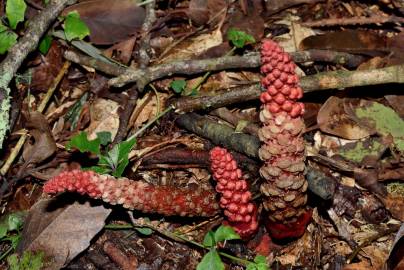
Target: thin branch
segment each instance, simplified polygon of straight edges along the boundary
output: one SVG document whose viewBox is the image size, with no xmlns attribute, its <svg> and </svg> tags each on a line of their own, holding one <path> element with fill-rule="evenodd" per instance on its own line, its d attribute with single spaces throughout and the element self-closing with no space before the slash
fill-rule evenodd
<svg viewBox="0 0 404 270">
<path fill-rule="evenodd" d="M 324 27 L 337 26 L 358 25 L 381 24 L 389 23 L 404 24 L 404 18 L 393 16 L 386 17 L 380 16 L 374 16 L 368 17 L 360 16 L 362 17 L 342 18 L 332 18 L 313 21 L 304 22 L 300 24 L 306 27 Z"/>
<path fill-rule="evenodd" d="M 28 23 L 28 26 L 25 34 L 9 51 L 6 57 L 0 65 L 0 145 L 1 148 L 5 134 L 8 130 L 9 126 L 8 122 L 10 105 L 10 99 L 9 95 L 10 93 L 9 84 L 15 75 L 18 69 L 28 54 L 36 49 L 40 39 L 45 32 L 58 15 L 68 4 L 72 4 L 76 2 L 75 0 L 71 1 L 67 0 L 59 0 L 57 1 L 52 1 L 47 8 L 42 11 Z"/>
<path fill-rule="evenodd" d="M 397 65 L 379 69 L 354 71 L 334 71 L 321 73 L 314 75 L 302 77 L 300 84 L 305 93 L 331 89 L 342 90 L 349 87 L 395 83 L 404 83 L 404 65 Z M 238 87 L 227 89 L 212 96 L 200 96 L 195 98 L 183 97 L 172 100 L 171 104 L 177 111 L 186 112 L 203 109 L 212 109 L 221 107 L 235 103 L 258 99 L 261 93 L 261 85 L 257 83 L 252 85 Z"/>
<path fill-rule="evenodd" d="M 76 63 L 82 65 L 91 67 L 108 75 L 118 76 L 122 75 L 125 71 L 126 69 L 125 67 L 99 60 L 100 59 L 93 58 L 77 52 L 71 51 L 66 51 L 64 54 L 64 58 L 74 63 Z"/>
<path fill-rule="evenodd" d="M 141 30 L 142 32 L 142 37 L 140 45 L 139 54 L 139 60 L 138 60 L 140 68 L 145 68 L 149 65 L 150 59 L 150 55 L 149 57 L 148 51 L 150 47 L 150 32 L 154 23 L 156 20 L 155 8 L 156 2 L 157 1 L 153 0 L 146 7 L 146 16 Z M 144 88 L 138 88 L 141 92 Z"/>
<path fill-rule="evenodd" d="M 252 53 L 242 56 L 227 56 L 216 58 L 197 60 L 188 60 L 180 61 L 154 66 L 147 69 L 127 69 L 124 74 L 110 80 L 109 85 L 117 87 L 121 87 L 129 83 L 136 82 L 139 88 L 142 88 L 150 82 L 161 78 L 175 74 L 191 75 L 211 71 L 216 71 L 228 69 L 243 68 L 258 68 L 261 64 L 259 53 Z M 361 56 L 357 56 L 347 53 L 318 50 L 309 50 L 311 51 L 295 52 L 291 54 L 295 62 L 320 61 L 325 61 L 340 64 L 346 64 L 350 67 L 354 67 L 363 62 L 365 58 Z"/>
</svg>

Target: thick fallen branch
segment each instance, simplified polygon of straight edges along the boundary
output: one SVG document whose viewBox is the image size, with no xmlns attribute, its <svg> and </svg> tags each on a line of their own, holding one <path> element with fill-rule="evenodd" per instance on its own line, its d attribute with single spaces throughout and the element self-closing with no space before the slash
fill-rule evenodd
<svg viewBox="0 0 404 270">
<path fill-rule="evenodd" d="M 36 49 L 40 39 L 49 26 L 63 9 L 69 4 L 75 3 L 77 1 L 61 0 L 56 1 L 51 1 L 47 8 L 39 13 L 38 15 L 28 22 L 28 26 L 25 34 L 9 51 L 6 57 L 0 65 L 0 150 L 6 133 L 8 131 L 9 125 L 10 93 L 9 84 L 15 75 L 18 69 L 28 54 Z"/>
<path fill-rule="evenodd" d="M 224 146 L 229 149 L 234 150 L 247 155 L 258 160 L 259 160 L 258 154 L 258 150 L 261 144 L 258 137 L 241 133 L 235 133 L 233 129 L 225 125 L 220 124 L 206 117 L 203 117 L 194 113 L 188 113 L 179 116 L 176 121 L 180 126 L 200 136 L 211 140 L 214 144 Z M 307 166 L 307 178 L 309 185 L 309 189 L 318 196 L 324 199 L 331 199 L 333 196 L 336 184 L 334 180 L 326 176 L 314 168 Z M 148 163 L 149 165 L 152 158 L 153 157 L 150 157 Z M 159 162 L 165 162 L 160 157 Z M 171 161 L 171 158 L 166 160 Z"/>
<path fill-rule="evenodd" d="M 255 68 L 261 66 L 259 53 L 252 53 L 244 56 L 230 56 L 200 60 L 188 60 L 175 62 L 154 66 L 147 69 L 127 69 L 124 74 L 110 80 L 109 85 L 116 87 L 121 87 L 135 81 L 140 89 L 152 81 L 175 74 L 191 75 L 209 71 L 215 71 L 227 69 L 244 68 Z M 332 62 L 340 64 L 346 64 L 351 67 L 356 66 L 365 60 L 363 57 L 341 52 L 336 52 L 320 50 L 310 50 L 312 51 L 295 52 L 291 54 L 295 62 L 320 61 Z"/>
<path fill-rule="evenodd" d="M 194 113 L 190 113 L 181 115 L 177 118 L 176 123 L 190 131 L 202 137 L 209 138 L 213 143 L 217 145 L 221 145 L 229 149 L 232 149 L 241 153 L 243 153 L 250 157 L 258 158 L 258 150 L 261 144 L 258 138 L 253 136 L 241 133 L 235 133 L 231 127 L 219 124 L 216 122 L 207 118 Z"/>
<path fill-rule="evenodd" d="M 305 93 L 314 91 L 331 89 L 342 90 L 349 87 L 384 84 L 393 83 L 404 83 L 404 65 L 397 65 L 379 69 L 355 71 L 338 71 L 326 72 L 301 78 L 301 86 Z M 170 103 L 177 111 L 186 112 L 202 109 L 211 109 L 221 107 L 235 103 L 258 99 L 261 93 L 261 87 L 259 83 L 251 85 L 237 87 L 228 89 L 213 96 L 200 96 L 195 98 L 183 97 L 174 100 Z"/>
</svg>

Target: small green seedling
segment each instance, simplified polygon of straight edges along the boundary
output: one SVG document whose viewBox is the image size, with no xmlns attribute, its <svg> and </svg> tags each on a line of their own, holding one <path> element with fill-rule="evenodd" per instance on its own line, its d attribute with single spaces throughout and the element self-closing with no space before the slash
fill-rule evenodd
<svg viewBox="0 0 404 270">
<path fill-rule="evenodd" d="M 42 269 L 43 265 L 44 254 L 43 252 L 39 252 L 34 254 L 29 251 L 24 251 L 23 255 L 19 258 L 15 253 L 7 258 L 7 261 L 9 265 L 9 269 L 12 270 L 38 270 Z"/>
<path fill-rule="evenodd" d="M 239 49 L 242 48 L 247 45 L 252 44 L 256 42 L 253 36 L 250 35 L 242 31 L 238 30 L 234 28 L 230 28 L 227 33 L 227 37 L 230 42 L 237 48 Z"/>
<path fill-rule="evenodd" d="M 70 11 L 65 18 L 64 23 L 64 31 L 66 39 L 66 40 L 71 41 L 75 39 L 81 40 L 83 39 L 90 34 L 90 31 L 86 24 L 80 19 L 80 14 L 76 11 Z"/>
<path fill-rule="evenodd" d="M 120 177 L 129 163 L 128 155 L 136 143 L 136 139 L 134 138 L 115 145 L 111 150 L 107 150 L 110 142 L 111 142 L 111 134 L 108 132 L 97 133 L 97 138 L 93 140 L 88 140 L 86 132 L 81 132 L 69 140 L 66 146 L 67 149 L 76 148 L 82 153 L 89 152 L 96 155 L 98 160 L 97 165 L 82 169 L 88 169 L 103 174 L 111 174 L 116 177 Z"/>
<path fill-rule="evenodd" d="M 231 240 L 240 239 L 240 236 L 236 233 L 232 227 L 222 225 L 215 231 L 211 231 L 207 232 L 202 243 L 204 247 L 209 249 L 209 252 L 205 254 L 201 261 L 197 266 L 197 270 L 221 270 L 225 269 L 225 268 L 220 256 L 226 254 L 218 252 L 218 243 Z M 257 254 L 253 262 L 248 261 L 243 259 L 239 259 L 235 257 L 229 256 L 225 256 L 232 259 L 245 264 L 248 270 L 267 270 L 269 269 L 267 265 L 265 257 Z"/>
<path fill-rule="evenodd" d="M 8 21 L 10 27 L 14 30 L 16 29 L 19 22 L 23 22 L 24 21 L 24 17 L 27 6 L 24 1 L 25 0 L 7 0 L 6 5 L 6 13 Z"/>
<path fill-rule="evenodd" d="M 6 257 L 10 253 L 15 250 L 21 238 L 21 231 L 23 226 L 23 222 L 24 212 L 16 212 L 8 215 L 3 218 L 0 222 L 0 242 L 10 242 L 10 248 L 0 255 L 0 261 Z"/>
</svg>

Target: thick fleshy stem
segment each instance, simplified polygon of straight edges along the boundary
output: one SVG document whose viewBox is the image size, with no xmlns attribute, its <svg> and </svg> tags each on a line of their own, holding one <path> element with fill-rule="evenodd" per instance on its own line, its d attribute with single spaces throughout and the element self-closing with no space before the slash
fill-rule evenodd
<svg viewBox="0 0 404 270">
<path fill-rule="evenodd" d="M 242 173 L 233 157 L 225 148 L 215 147 L 210 151 L 211 169 L 213 174 L 213 178 L 217 181 L 216 190 L 221 194 L 220 203 L 220 207 L 224 210 L 224 214 L 227 219 L 226 223 L 234 228 L 237 233 L 244 239 L 246 239 L 255 233 L 258 227 L 257 214 L 257 207 L 252 201 L 250 192 L 246 181 L 242 177 Z"/>
<path fill-rule="evenodd" d="M 102 200 L 113 205 L 120 204 L 125 208 L 132 210 L 138 210 L 147 213 L 156 213 L 168 216 L 174 215 L 187 216 L 213 216 L 219 212 L 219 206 L 216 200 L 216 193 L 212 190 L 204 190 L 198 189 L 194 190 L 168 186 L 157 186 L 139 181 L 133 181 L 126 178 L 117 178 L 107 175 L 101 175 L 91 171 L 72 170 L 63 172 L 45 183 L 43 188 L 44 192 L 52 194 L 59 193 L 65 191 L 77 192 L 81 194 L 85 194 L 93 198 Z"/>
<path fill-rule="evenodd" d="M 263 204 L 268 213 L 267 227 L 273 238 L 290 238 L 299 237 L 303 234 L 311 216 L 311 212 L 306 210 L 307 194 L 306 196 L 307 182 L 304 176 L 305 162 L 305 146 L 301 134 L 304 128 L 302 116 L 304 112 L 304 105 L 296 100 L 302 98 L 303 92 L 299 85 L 299 79 L 295 72 L 295 65 L 288 54 L 276 43 L 270 40 L 266 40 L 262 43 L 261 52 L 261 58 L 262 64 L 261 71 L 265 76 L 261 82 L 266 91 L 262 93 L 260 99 L 263 105 L 259 116 L 263 126 L 259 131 L 259 138 L 263 143 L 259 151 L 259 156 L 264 163 L 260 170 L 260 174 L 266 181 L 261 186 L 262 193 L 266 196 Z"/>
</svg>

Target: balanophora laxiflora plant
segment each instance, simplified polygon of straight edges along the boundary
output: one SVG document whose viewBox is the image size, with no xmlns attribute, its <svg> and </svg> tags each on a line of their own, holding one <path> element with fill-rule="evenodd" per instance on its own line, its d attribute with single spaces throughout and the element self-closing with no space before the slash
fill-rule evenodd
<svg viewBox="0 0 404 270">
<path fill-rule="evenodd" d="M 259 131 L 259 137 L 262 142 L 262 146 L 259 150 L 259 156 L 264 163 L 260 170 L 260 174 L 265 180 L 260 189 L 265 198 L 263 204 L 268 214 L 267 227 L 273 238 L 283 238 L 298 237 L 302 235 L 311 217 L 311 212 L 306 209 L 307 196 L 306 191 L 308 185 L 304 175 L 305 165 L 305 145 L 301 135 L 304 129 L 304 124 L 302 116 L 304 112 L 304 105 L 297 101 L 303 96 L 303 92 L 299 85 L 299 79 L 295 72 L 296 67 L 288 54 L 276 43 L 270 40 L 266 40 L 262 43 L 261 52 L 261 71 L 264 77 L 261 82 L 266 91 L 261 94 L 260 98 L 262 105 L 260 115 L 262 127 Z"/>
<path fill-rule="evenodd" d="M 235 230 L 243 239 L 247 239 L 255 233 L 258 228 L 257 211 L 257 207 L 252 201 L 252 196 L 248 188 L 246 180 L 242 178 L 242 173 L 233 157 L 225 148 L 215 147 L 210 151 L 211 169 L 213 174 L 213 178 L 217 181 L 216 190 L 220 195 L 220 206 L 224 211 L 226 218 L 225 224 L 232 226 Z"/>
<path fill-rule="evenodd" d="M 140 181 L 133 181 L 126 178 L 117 178 L 107 175 L 101 175 L 91 171 L 73 170 L 63 172 L 50 180 L 43 187 L 44 192 L 51 194 L 59 193 L 65 191 L 77 192 L 96 199 L 101 199 L 106 202 L 113 205 L 120 204 L 124 207 L 131 210 L 138 210 L 147 213 L 156 213 L 168 216 L 174 215 L 187 216 L 213 216 L 219 212 L 219 206 L 216 199 L 216 194 L 213 190 L 191 189 L 166 186 L 156 186 Z"/>
<path fill-rule="evenodd" d="M 262 109 L 260 115 L 260 119 L 263 125 L 259 132 L 259 137 L 263 144 L 259 151 L 259 155 L 264 163 L 259 172 L 265 181 L 261 186 L 261 191 L 265 197 L 263 205 L 268 212 L 267 227 L 273 237 L 279 239 L 283 238 L 298 237 L 303 234 L 311 216 L 311 212 L 305 209 L 307 183 L 304 177 L 304 163 L 305 155 L 304 142 L 301 136 L 304 126 L 302 118 L 304 107 L 302 103 L 296 101 L 302 97 L 302 90 L 298 84 L 299 80 L 295 72 L 295 66 L 290 57 L 279 45 L 272 41 L 267 40 L 262 43 L 261 55 L 262 63 L 261 71 L 265 76 L 262 80 L 262 86 L 267 90 L 261 94 Z M 44 191 L 48 193 L 56 193 L 64 191 L 76 191 L 94 198 L 100 198 L 111 204 L 122 204 L 125 208 L 138 210 L 149 213 L 158 213 L 166 215 L 209 216 L 216 214 L 219 208 L 213 192 L 204 190 L 193 190 L 164 186 L 156 186 L 137 181 L 132 181 L 126 178 L 116 179 L 110 176 L 100 175 L 90 171 L 73 170 L 75 171 L 64 172 L 47 182 L 44 187 Z M 246 183 L 232 156 L 225 149 L 215 148 L 211 152 L 211 167 L 214 177 L 218 182 L 216 189 L 221 195 L 220 204 L 228 221 L 242 237 L 247 238 L 253 234 L 258 229 L 257 216 L 257 208 L 251 201 L 251 196 Z"/>
</svg>

